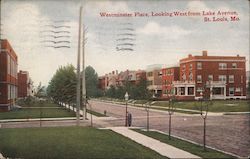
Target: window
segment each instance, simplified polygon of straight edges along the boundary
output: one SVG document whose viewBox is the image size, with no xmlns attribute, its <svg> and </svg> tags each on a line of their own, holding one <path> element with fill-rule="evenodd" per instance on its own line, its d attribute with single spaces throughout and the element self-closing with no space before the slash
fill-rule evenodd
<svg viewBox="0 0 250 159">
<path fill-rule="evenodd" d="M 190 71 L 191 69 L 192 71 L 193 66 L 191 63 L 189 66 Z"/>
<path fill-rule="evenodd" d="M 183 72 L 186 68 L 186 65 L 184 64 L 182 67 Z"/>
<path fill-rule="evenodd" d="M 208 81 L 213 81 L 213 75 L 208 75 Z"/>
<path fill-rule="evenodd" d="M 7 73 L 10 74 L 10 68 L 11 70 L 10 63 L 10 57 L 11 56 L 7 55 Z"/>
<path fill-rule="evenodd" d="M 225 63 L 219 63 L 219 69 L 222 70 L 227 68 L 227 64 Z"/>
<path fill-rule="evenodd" d="M 232 63 L 232 68 L 237 68 L 237 63 Z"/>
<path fill-rule="evenodd" d="M 222 82 L 226 82 L 227 78 L 226 79 L 226 75 L 219 75 L 219 81 Z"/>
<path fill-rule="evenodd" d="M 11 96 L 11 87 L 12 86 L 8 85 L 8 100 L 10 100 Z"/>
<path fill-rule="evenodd" d="M 149 77 L 153 76 L 153 72 L 148 72 L 147 75 Z"/>
<path fill-rule="evenodd" d="M 185 80 L 186 80 L 186 76 L 185 72 L 182 76 L 182 79 Z"/>
<path fill-rule="evenodd" d="M 185 95 L 185 87 L 181 87 L 180 90 L 180 95 Z"/>
<path fill-rule="evenodd" d="M 171 83 L 167 80 L 165 80 L 165 85 L 169 85 Z"/>
<path fill-rule="evenodd" d="M 153 81 L 147 81 L 148 85 L 152 85 L 153 83 Z"/>
<path fill-rule="evenodd" d="M 201 75 L 197 75 L 197 83 L 202 83 L 202 76 Z"/>
<path fill-rule="evenodd" d="M 172 75 L 172 73 L 170 69 L 167 70 L 167 75 Z"/>
<path fill-rule="evenodd" d="M 236 87 L 235 92 L 241 92 L 241 88 L 240 87 Z"/>
<path fill-rule="evenodd" d="M 188 95 L 194 95 L 194 87 L 188 87 Z"/>
<path fill-rule="evenodd" d="M 234 83 L 234 75 L 229 75 L 229 83 Z"/>
<path fill-rule="evenodd" d="M 241 74 L 241 83 L 243 83 L 243 76 Z"/>
<path fill-rule="evenodd" d="M 233 96 L 234 94 L 234 89 L 235 88 L 231 87 L 229 89 L 229 96 Z"/>
<path fill-rule="evenodd" d="M 192 81 L 193 81 L 193 74 L 191 72 L 189 75 L 189 80 Z"/>
<path fill-rule="evenodd" d="M 201 87 L 197 87 L 197 92 L 202 92 L 203 90 L 203 88 Z"/>
<path fill-rule="evenodd" d="M 201 62 L 197 62 L 197 69 L 202 69 L 202 63 Z"/>
</svg>

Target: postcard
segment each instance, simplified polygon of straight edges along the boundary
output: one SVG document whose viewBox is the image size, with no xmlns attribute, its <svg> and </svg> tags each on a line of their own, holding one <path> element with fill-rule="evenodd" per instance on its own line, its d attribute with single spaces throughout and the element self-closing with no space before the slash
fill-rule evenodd
<svg viewBox="0 0 250 159">
<path fill-rule="evenodd" d="M 15 0 L 0 0 L 0 133 L 0 158 L 166 158 L 245 158 L 250 156 L 249 121 L 249 90 L 249 39 L 250 35 L 249 24 L 249 0 L 243 0 L 132 0 L 27 0 L 23 1 Z"/>
</svg>

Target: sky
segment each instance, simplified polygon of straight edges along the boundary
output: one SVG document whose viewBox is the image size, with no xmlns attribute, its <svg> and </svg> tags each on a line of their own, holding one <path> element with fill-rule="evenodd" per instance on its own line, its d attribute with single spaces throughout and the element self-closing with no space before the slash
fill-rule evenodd
<svg viewBox="0 0 250 159">
<path fill-rule="evenodd" d="M 30 76 L 36 86 L 41 81 L 43 85 L 47 85 L 55 72 L 59 67 L 69 64 L 76 66 L 77 58 L 79 9 L 83 4 L 83 22 L 85 29 L 85 52 L 86 66 L 91 65 L 97 72 L 99 76 L 106 74 L 114 70 L 123 71 L 128 69 L 133 70 L 146 69 L 148 65 L 157 64 L 162 64 L 167 67 L 168 66 L 178 65 L 179 60 L 188 56 L 188 54 L 201 55 L 202 50 L 208 50 L 208 55 L 229 56 L 245 56 L 247 60 L 247 70 L 249 70 L 249 1 L 245 0 L 181 0 L 177 1 L 171 0 L 145 1 L 141 0 L 127 1 L 120 0 L 108 1 L 54 0 L 2 0 L 1 9 L 1 37 L 9 40 L 18 57 L 18 66 L 19 70 L 29 71 Z M 240 20 L 238 21 L 230 21 L 230 16 L 221 16 L 215 15 L 214 17 L 219 18 L 226 17 L 229 21 L 219 22 L 204 22 L 204 16 L 150 16 L 152 12 L 157 13 L 172 13 L 177 12 L 216 12 L 236 12 Z M 48 25 L 67 26 L 71 28 L 59 28 L 55 31 L 68 31 L 64 35 L 71 36 L 60 39 L 71 43 L 66 43 L 71 48 L 57 48 L 45 47 L 46 44 L 54 45 L 43 41 L 54 40 L 47 36 L 46 31 L 50 29 Z M 100 14 L 105 12 L 113 14 L 120 13 L 132 14 L 132 17 L 101 17 Z M 128 47 L 132 49 L 131 51 L 121 50 L 116 49 L 125 43 L 129 43 Z M 134 16 L 136 12 L 149 14 L 149 16 Z M 128 42 L 122 42 L 117 39 L 129 38 L 133 39 Z"/>
</svg>

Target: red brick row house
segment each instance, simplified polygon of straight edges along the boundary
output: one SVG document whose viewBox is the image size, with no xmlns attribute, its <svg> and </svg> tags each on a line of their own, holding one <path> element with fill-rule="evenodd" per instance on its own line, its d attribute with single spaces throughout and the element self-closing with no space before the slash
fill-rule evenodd
<svg viewBox="0 0 250 159">
<path fill-rule="evenodd" d="M 20 70 L 18 73 L 18 98 L 23 98 L 33 95 L 33 83 L 29 76 L 29 72 L 28 71 L 24 71 Z"/>
<path fill-rule="evenodd" d="M 121 85 L 124 81 L 125 77 L 126 78 L 130 79 L 134 84 L 134 80 L 138 82 L 141 77 L 145 78 L 148 83 L 148 89 L 153 92 L 156 97 L 167 100 L 172 96 L 175 95 L 176 98 L 180 100 L 196 100 L 202 97 L 205 97 L 209 99 L 246 99 L 246 61 L 245 57 L 238 56 L 208 56 L 207 51 L 203 51 L 201 56 L 192 56 L 191 54 L 186 58 L 181 59 L 178 66 L 172 67 L 166 67 L 162 68 L 161 65 L 149 65 L 145 72 L 141 70 L 134 73 L 136 78 L 135 80 L 132 71 L 127 71 L 115 74 L 113 73 L 109 76 L 103 76 L 100 80 L 101 88 L 107 89 L 110 87 L 103 87 L 104 84 L 108 86 L 112 80 L 111 84 L 115 86 Z"/>
<path fill-rule="evenodd" d="M 9 111 L 15 104 L 15 102 L 17 98 L 17 88 L 18 84 L 17 79 L 17 62 L 18 58 L 15 52 L 8 41 L 6 40 L 1 40 L 0 60 L 0 111 Z"/>
<path fill-rule="evenodd" d="M 109 89 L 112 86 L 116 87 L 118 86 L 122 86 L 127 82 L 131 83 L 132 84 L 137 84 L 142 79 L 146 79 L 146 72 L 142 70 L 135 71 L 127 70 L 125 71 L 121 71 L 119 74 L 118 71 L 113 71 L 110 73 L 103 76 L 101 76 L 97 79 L 99 79 L 98 88 L 100 88 L 101 90 L 105 90 Z"/>
<path fill-rule="evenodd" d="M 202 56 L 194 56 L 190 55 L 186 58 L 180 60 L 180 80 L 173 82 L 173 86 L 175 89 L 175 94 L 179 99 L 188 100 L 192 100 L 201 98 L 201 96 L 206 97 L 210 99 L 246 99 L 246 67 L 245 65 L 246 61 L 245 57 L 238 56 L 208 56 L 207 51 L 203 51 Z"/>
</svg>

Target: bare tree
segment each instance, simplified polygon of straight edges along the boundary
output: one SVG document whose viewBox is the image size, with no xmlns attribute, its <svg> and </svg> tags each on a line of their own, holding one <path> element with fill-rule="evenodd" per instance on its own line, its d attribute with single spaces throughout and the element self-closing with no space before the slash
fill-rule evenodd
<svg viewBox="0 0 250 159">
<path fill-rule="evenodd" d="M 171 124 L 172 116 L 173 115 L 175 110 L 176 110 L 175 103 L 176 99 L 174 95 L 170 97 L 169 102 L 168 110 L 169 118 L 169 140 L 171 140 L 171 126 L 172 122 Z"/>
</svg>

